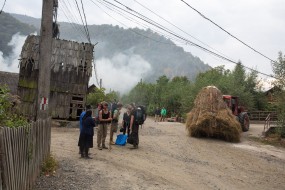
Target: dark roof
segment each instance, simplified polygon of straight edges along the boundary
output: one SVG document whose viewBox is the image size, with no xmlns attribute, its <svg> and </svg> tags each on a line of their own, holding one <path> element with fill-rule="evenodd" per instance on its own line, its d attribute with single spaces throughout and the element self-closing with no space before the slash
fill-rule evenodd
<svg viewBox="0 0 285 190">
<path fill-rule="evenodd" d="M 88 87 L 87 94 L 91 93 L 96 91 L 97 88 L 96 85 L 92 84 L 92 85 Z"/>
<path fill-rule="evenodd" d="M 277 86 L 275 86 L 265 92 L 266 95 L 270 94 L 268 93 L 280 92 L 281 90 L 281 88 Z"/>
<path fill-rule="evenodd" d="M 10 89 L 10 93 L 13 94 L 17 94 L 18 83 L 19 79 L 19 74 L 17 73 L 12 73 L 0 71 L 0 83 L 1 87 L 3 85 L 8 85 L 6 86 Z"/>
</svg>

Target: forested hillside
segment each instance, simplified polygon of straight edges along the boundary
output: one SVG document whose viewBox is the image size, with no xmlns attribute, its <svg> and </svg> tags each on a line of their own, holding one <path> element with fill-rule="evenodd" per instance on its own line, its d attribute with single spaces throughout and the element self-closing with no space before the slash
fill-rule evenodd
<svg viewBox="0 0 285 190">
<path fill-rule="evenodd" d="M 165 75 L 170 78 L 177 76 L 185 76 L 192 81 L 197 75 L 199 73 L 210 69 L 209 65 L 203 63 L 199 58 L 194 56 L 190 53 L 183 50 L 183 48 L 177 46 L 171 41 L 162 36 L 159 35 L 150 30 L 143 30 L 138 28 L 126 29 L 117 26 L 107 25 L 88 25 L 92 43 L 98 42 L 95 49 L 95 59 L 98 60 L 104 57 L 105 58 L 110 59 L 120 53 L 128 56 L 135 55 L 139 55 L 151 65 L 151 71 L 143 78 L 150 82 L 154 82 L 160 76 Z M 75 29 L 75 27 L 68 23 L 60 23 L 60 38 L 79 41 L 85 40 Z M 39 28 L 40 24 L 40 19 L 38 19 L 22 15 L 11 14 L 20 21 L 29 24 L 31 24 Z"/>
<path fill-rule="evenodd" d="M 4 55 L 5 56 L 6 56 L 12 51 L 12 47 L 10 46 L 8 46 L 8 44 L 14 34 L 19 33 L 23 35 L 27 35 L 36 31 L 36 29 L 34 26 L 22 23 L 18 20 L 13 17 L 9 14 L 4 12 L 2 12 L 0 16 L 0 51 L 2 51 Z"/>
</svg>

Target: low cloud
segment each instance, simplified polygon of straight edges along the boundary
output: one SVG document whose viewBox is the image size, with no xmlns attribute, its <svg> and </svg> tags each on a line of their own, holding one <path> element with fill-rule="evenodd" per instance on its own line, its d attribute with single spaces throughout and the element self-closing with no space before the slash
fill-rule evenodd
<svg viewBox="0 0 285 190">
<path fill-rule="evenodd" d="M 121 53 L 118 53 L 110 59 L 102 58 L 96 61 L 96 66 L 98 77 L 97 75 L 98 80 L 102 79 L 102 86 L 107 89 L 107 93 L 111 88 L 111 90 L 118 91 L 122 94 L 129 92 L 140 80 L 142 78 L 151 70 L 151 65 L 139 55 L 133 54 L 129 55 Z M 96 81 L 94 73 L 90 81 L 91 84 L 95 83 L 96 85 Z"/>
<path fill-rule="evenodd" d="M 9 55 L 4 57 L 3 54 L 4 53 L 0 51 L 0 70 L 3 71 L 10 72 L 19 73 L 19 61 L 21 50 L 26 38 L 26 36 L 21 35 L 18 33 L 17 33 L 13 35 L 11 41 L 7 45 L 12 47 L 12 51 Z"/>
</svg>

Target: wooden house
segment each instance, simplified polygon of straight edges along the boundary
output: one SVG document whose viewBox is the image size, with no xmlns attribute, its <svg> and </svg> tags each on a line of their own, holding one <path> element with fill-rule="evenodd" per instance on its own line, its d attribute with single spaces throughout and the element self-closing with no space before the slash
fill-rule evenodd
<svg viewBox="0 0 285 190">
<path fill-rule="evenodd" d="M 72 119 L 77 119 L 85 106 L 88 83 L 92 73 L 93 51 L 94 45 L 87 43 L 80 43 L 72 41 L 53 39 L 52 46 L 51 68 L 50 89 L 50 99 L 48 103 L 50 114 L 53 118 Z M 20 63 L 19 83 L 18 88 L 18 94 L 21 98 L 22 103 L 21 107 L 23 114 L 31 118 L 35 118 L 36 110 L 38 72 L 39 64 L 39 36 L 32 35 L 27 37 L 22 49 Z"/>
<path fill-rule="evenodd" d="M 276 95 L 280 93 L 282 91 L 280 87 L 276 86 L 275 86 L 271 88 L 265 92 L 265 96 L 267 97 L 267 102 L 270 103 L 275 103 L 277 101 L 277 97 Z"/>
</svg>

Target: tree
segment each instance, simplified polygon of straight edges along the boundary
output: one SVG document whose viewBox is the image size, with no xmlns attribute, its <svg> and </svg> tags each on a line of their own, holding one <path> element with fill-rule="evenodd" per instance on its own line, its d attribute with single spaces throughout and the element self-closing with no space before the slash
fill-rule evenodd
<svg viewBox="0 0 285 190">
<path fill-rule="evenodd" d="M 9 92 L 9 91 L 6 86 L 1 86 L 0 84 L 0 126 L 11 127 L 11 128 L 16 127 L 24 126 L 28 123 L 26 119 L 17 113 L 17 106 L 14 101 L 10 101 L 14 98 L 13 97 Z"/>
<path fill-rule="evenodd" d="M 119 99 L 119 95 L 118 92 L 112 91 L 106 94 L 105 92 L 105 88 L 100 88 L 102 89 L 95 89 L 95 91 L 88 94 L 87 97 L 87 104 L 94 106 L 92 107 L 97 107 L 97 103 L 98 104 L 104 101 L 109 102 L 114 100 L 115 99 Z"/>
<path fill-rule="evenodd" d="M 277 106 L 278 124 L 281 130 L 279 131 L 281 136 L 285 137 L 285 91 L 284 93 L 285 85 L 285 56 L 283 56 L 282 52 L 279 52 L 278 60 L 277 61 L 272 63 L 273 71 L 276 79 L 274 83 L 275 83 L 275 85 L 279 87 L 281 90 L 277 96 L 278 103 Z"/>
</svg>

